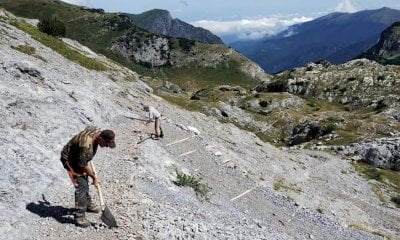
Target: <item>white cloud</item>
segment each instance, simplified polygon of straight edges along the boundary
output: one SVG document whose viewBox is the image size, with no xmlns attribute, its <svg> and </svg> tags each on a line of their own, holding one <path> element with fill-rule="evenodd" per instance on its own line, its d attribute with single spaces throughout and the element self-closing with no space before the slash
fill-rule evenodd
<svg viewBox="0 0 400 240">
<path fill-rule="evenodd" d="M 61 0 L 64 2 L 77 5 L 83 6 L 87 6 L 89 4 L 88 0 Z"/>
<path fill-rule="evenodd" d="M 353 13 L 358 11 L 358 7 L 351 1 L 353 0 L 344 0 L 336 6 L 335 11 L 340 12 L 344 12 Z"/>
<path fill-rule="evenodd" d="M 275 34 L 286 29 L 287 27 L 291 25 L 308 21 L 311 21 L 313 18 L 301 16 L 302 17 L 284 16 L 276 16 L 272 17 L 266 17 L 255 19 L 244 19 L 232 21 L 214 21 L 204 20 L 192 22 L 190 23 L 195 26 L 204 28 L 209 30 L 215 34 L 220 36 L 235 35 L 240 39 L 257 39 L 262 37 L 268 34 L 269 35 Z"/>
</svg>

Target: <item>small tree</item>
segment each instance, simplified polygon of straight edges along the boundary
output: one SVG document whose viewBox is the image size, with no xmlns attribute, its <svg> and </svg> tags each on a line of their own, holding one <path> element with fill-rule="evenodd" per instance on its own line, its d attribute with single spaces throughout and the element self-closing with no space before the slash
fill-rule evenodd
<svg viewBox="0 0 400 240">
<path fill-rule="evenodd" d="M 66 29 L 64 23 L 59 20 L 55 17 L 51 18 L 47 17 L 43 18 L 42 18 L 38 24 L 38 27 L 40 31 L 45 33 L 49 35 L 63 37 L 65 36 Z"/>
</svg>

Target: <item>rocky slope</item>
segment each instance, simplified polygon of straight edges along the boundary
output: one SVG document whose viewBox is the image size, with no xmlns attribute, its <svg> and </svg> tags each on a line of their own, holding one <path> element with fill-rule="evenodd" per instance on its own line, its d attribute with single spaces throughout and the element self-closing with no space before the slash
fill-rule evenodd
<svg viewBox="0 0 400 240">
<path fill-rule="evenodd" d="M 253 134 L 199 113 L 188 112 L 171 105 L 151 94 L 151 89 L 138 79 L 142 77 L 69 40 L 70 47 L 107 65 L 107 71 L 89 70 L 69 61 L 54 51 L 42 45 L 23 32 L 9 24 L 10 15 L 2 10 L 0 16 L 0 120 L 0 157 L 2 164 L 0 171 L 0 239 L 293 239 L 381 239 L 386 236 L 396 239 L 400 230 L 400 212 L 389 204 L 382 204 L 373 193 L 369 184 L 355 172 L 349 162 L 323 152 L 296 150 L 281 150 L 261 141 Z M 72 224 L 73 189 L 59 160 L 59 154 L 64 144 L 87 124 L 115 130 L 117 137 L 117 149 L 100 149 L 94 159 L 101 180 L 106 202 L 118 221 L 119 228 L 107 229 L 97 215 L 87 214 L 94 226 L 84 229 L 77 228 Z M 134 131 L 142 128 L 142 137 L 147 137 L 152 128 L 144 129 L 140 123 L 127 117 L 143 117 L 140 102 L 156 106 L 165 116 L 165 138 L 159 141 L 148 139 L 137 145 L 140 135 Z M 173 183 L 177 171 L 201 178 L 201 183 L 208 186 L 207 200 L 188 187 L 179 187 Z M 27 46 L 30 52 L 19 46 Z"/>
<path fill-rule="evenodd" d="M 147 31 L 173 37 L 177 37 L 184 38 L 200 42 L 211 44 L 223 44 L 222 40 L 217 36 L 213 34 L 208 30 L 199 27 L 195 27 L 185 22 L 178 19 L 173 19 L 168 11 L 159 9 L 152 9 L 154 10 L 147 11 L 140 14 L 124 14 L 132 19 L 135 25 L 147 30 Z"/>
<path fill-rule="evenodd" d="M 319 148 L 328 148 L 333 145 L 343 145 L 369 139 L 374 139 L 384 137 L 392 137 L 398 133 L 400 129 L 398 82 L 400 70 L 398 66 L 384 66 L 366 59 L 358 59 L 339 65 L 333 65 L 327 62 L 311 63 L 303 67 L 282 72 L 272 76 L 270 80 L 260 84 L 252 90 L 236 87 L 218 86 L 200 90 L 188 96 L 181 93 L 173 93 L 166 91 L 164 86 L 156 90 L 159 94 L 167 96 L 181 96 L 179 104 L 189 109 L 199 109 L 205 113 L 218 117 L 222 121 L 227 121 L 254 132 L 262 139 L 276 144 L 312 148 L 319 144 Z"/>
</svg>

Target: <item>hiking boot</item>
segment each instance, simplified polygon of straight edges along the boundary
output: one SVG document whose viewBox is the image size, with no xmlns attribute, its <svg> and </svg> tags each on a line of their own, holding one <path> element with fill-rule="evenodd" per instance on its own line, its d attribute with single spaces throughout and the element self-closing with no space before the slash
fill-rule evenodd
<svg viewBox="0 0 400 240">
<path fill-rule="evenodd" d="M 90 203 L 89 205 L 88 203 L 87 210 L 85 211 L 95 213 L 99 213 L 101 209 L 100 208 L 100 207 L 93 203 Z"/>
<path fill-rule="evenodd" d="M 75 218 L 74 222 L 76 226 L 84 228 L 89 227 L 91 224 L 90 220 L 89 222 L 85 217 L 79 217 Z"/>
<path fill-rule="evenodd" d="M 164 136 L 164 134 L 162 133 L 158 136 L 161 138 L 165 137 Z"/>
</svg>

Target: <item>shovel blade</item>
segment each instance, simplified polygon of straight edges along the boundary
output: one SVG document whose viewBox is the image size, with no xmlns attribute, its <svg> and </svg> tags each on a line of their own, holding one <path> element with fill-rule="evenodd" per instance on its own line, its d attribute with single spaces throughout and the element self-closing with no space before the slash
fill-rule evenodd
<svg viewBox="0 0 400 240">
<path fill-rule="evenodd" d="M 113 227 L 117 227 L 117 224 L 115 219 L 111 212 L 107 206 L 106 205 L 103 211 L 101 216 L 101 220 L 109 227 L 111 228 Z"/>
</svg>

